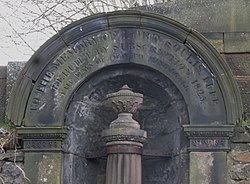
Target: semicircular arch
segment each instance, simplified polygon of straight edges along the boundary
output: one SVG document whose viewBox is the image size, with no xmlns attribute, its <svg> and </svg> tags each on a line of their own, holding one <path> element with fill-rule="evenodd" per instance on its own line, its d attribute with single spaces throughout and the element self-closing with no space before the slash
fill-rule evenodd
<svg viewBox="0 0 250 184">
<path fill-rule="evenodd" d="M 82 19 L 70 25 L 63 29 L 56 35 L 46 42 L 30 59 L 19 76 L 13 89 L 8 105 L 7 115 L 11 122 L 18 126 L 22 125 L 27 126 L 54 126 L 63 125 L 65 111 L 73 93 L 83 82 L 100 70 L 106 67 L 110 67 L 117 65 L 131 64 L 137 66 L 142 66 L 155 70 L 169 78 L 177 87 L 181 92 L 188 106 L 190 118 L 190 122 L 196 124 L 211 124 L 215 123 L 228 124 L 233 124 L 238 120 L 242 113 L 242 105 L 238 90 L 229 68 L 218 52 L 207 42 L 205 38 L 195 31 L 171 19 L 152 13 L 137 11 L 119 11 L 115 12 L 99 14 Z"/>
</svg>

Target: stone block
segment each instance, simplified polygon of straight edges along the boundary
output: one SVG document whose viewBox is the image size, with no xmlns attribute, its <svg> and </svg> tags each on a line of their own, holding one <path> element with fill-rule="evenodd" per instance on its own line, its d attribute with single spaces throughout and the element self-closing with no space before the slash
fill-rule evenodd
<svg viewBox="0 0 250 184">
<path fill-rule="evenodd" d="M 166 1 L 166 3 L 140 7 L 136 8 L 157 13 L 162 14 L 173 19 L 182 23 L 189 27 L 193 28 L 201 32 L 245 32 L 250 31 L 250 5 L 249 1 L 243 0 L 208 0 L 194 0 L 190 1 L 186 0 L 180 1 L 175 0 L 171 1 Z"/>
<path fill-rule="evenodd" d="M 249 181 L 250 179 L 250 164 L 236 164 L 235 166 L 234 164 L 231 170 L 231 179 L 236 180 L 245 180 Z"/>
<path fill-rule="evenodd" d="M 248 150 L 247 152 L 243 152 L 239 153 L 238 154 L 234 156 L 234 160 L 241 163 L 250 163 L 250 153 Z"/>
<path fill-rule="evenodd" d="M 7 67 L 5 66 L 0 66 L 0 79 L 6 79 L 7 75 Z"/>
<path fill-rule="evenodd" d="M 250 52 L 250 32 L 243 32 L 239 33 L 224 33 L 224 47 L 225 53 L 233 53 L 246 52 Z"/>
<path fill-rule="evenodd" d="M 237 83 L 239 87 L 240 92 L 245 94 L 250 93 L 250 76 L 246 76 L 248 77 L 235 77 Z"/>
<path fill-rule="evenodd" d="M 230 67 L 233 73 L 233 75 L 238 76 L 250 76 L 250 54 L 224 54 L 222 55 Z"/>
<path fill-rule="evenodd" d="M 223 35 L 223 33 L 202 33 L 202 34 L 214 47 L 218 52 L 223 52 L 224 50 Z"/>
</svg>

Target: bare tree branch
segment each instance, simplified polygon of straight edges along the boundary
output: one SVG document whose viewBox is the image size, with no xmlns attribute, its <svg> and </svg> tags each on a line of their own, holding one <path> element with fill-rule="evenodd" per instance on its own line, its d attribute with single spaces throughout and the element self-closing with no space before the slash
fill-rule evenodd
<svg viewBox="0 0 250 184">
<path fill-rule="evenodd" d="M 30 44 L 26 42 L 26 41 L 16 30 L 12 25 L 12 24 L 9 23 L 4 17 L 0 15 L 0 18 L 4 20 L 10 27 L 19 38 L 24 42 L 26 46 L 30 48 L 33 52 L 35 51 L 30 45 Z"/>
<path fill-rule="evenodd" d="M 14 45 L 20 49 L 18 50 L 23 50 L 22 47 L 24 46 L 28 48 L 33 52 L 37 49 L 35 45 L 39 46 L 39 44 L 47 39 L 64 27 L 69 24 L 85 16 L 91 15 L 96 13 L 127 9 L 138 6 L 142 6 L 157 3 L 168 1 L 169 0 L 0 0 L 0 6 L 5 7 L 7 11 L 3 12 L 1 11 L 0 21 L 3 20 L 9 27 L 11 31 L 4 32 L 0 33 L 4 38 L 5 42 L 9 42 L 9 45 Z M 34 39 L 34 34 L 36 34 L 37 39 Z M 39 40 L 43 38 L 43 41 Z M 39 43 L 36 43 L 38 39 Z M 1 48 L 1 42 L 0 45 Z"/>
</svg>

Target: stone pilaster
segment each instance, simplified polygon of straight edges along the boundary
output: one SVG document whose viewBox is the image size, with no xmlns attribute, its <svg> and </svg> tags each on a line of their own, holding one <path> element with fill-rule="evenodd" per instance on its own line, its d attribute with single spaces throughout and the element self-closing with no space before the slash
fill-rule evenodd
<svg viewBox="0 0 250 184">
<path fill-rule="evenodd" d="M 233 134 L 234 126 L 228 125 L 185 125 L 184 129 L 189 139 L 190 163 L 190 184 L 227 184 L 227 153 L 230 149 L 230 138 Z"/>
<path fill-rule="evenodd" d="M 46 183 L 61 184 L 62 180 L 61 179 L 62 157 L 63 159 L 62 148 L 62 142 L 66 134 L 66 129 L 63 127 L 18 127 L 17 130 L 18 137 L 22 139 L 24 155 L 24 165 L 26 178 L 25 183 Z"/>
</svg>

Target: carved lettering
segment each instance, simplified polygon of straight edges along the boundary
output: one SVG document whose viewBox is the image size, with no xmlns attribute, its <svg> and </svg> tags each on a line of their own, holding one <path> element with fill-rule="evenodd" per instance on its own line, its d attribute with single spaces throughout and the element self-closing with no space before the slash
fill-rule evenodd
<svg viewBox="0 0 250 184">
<path fill-rule="evenodd" d="M 105 63 L 116 63 L 121 61 L 131 62 L 138 61 L 143 62 L 160 70 L 164 73 L 169 74 L 176 83 L 185 91 L 195 95 L 195 98 L 199 100 L 201 105 L 209 103 L 219 104 L 220 100 L 220 95 L 212 74 L 199 57 L 185 46 L 170 39 L 160 34 L 151 31 L 134 29 L 128 30 L 118 30 L 104 31 L 100 33 L 95 33 L 83 38 L 63 52 L 46 67 L 43 74 L 38 80 L 34 88 L 35 90 L 31 96 L 32 98 L 29 109 L 33 111 L 41 109 L 41 108 L 46 101 L 44 94 L 48 91 L 54 92 L 56 98 L 62 98 L 71 93 L 79 82 L 91 72 L 106 65 Z"/>
<path fill-rule="evenodd" d="M 223 139 L 214 139 L 208 138 L 210 139 L 196 139 L 192 140 L 194 139 L 190 140 L 190 142 L 191 146 L 199 148 L 218 148 L 227 146 L 227 140 Z"/>
</svg>

